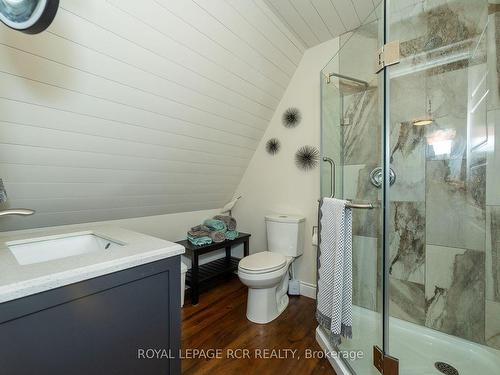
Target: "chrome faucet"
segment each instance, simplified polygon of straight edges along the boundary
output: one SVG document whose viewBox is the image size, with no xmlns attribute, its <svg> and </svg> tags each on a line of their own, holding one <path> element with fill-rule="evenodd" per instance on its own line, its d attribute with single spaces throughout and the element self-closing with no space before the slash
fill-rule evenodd
<svg viewBox="0 0 500 375">
<path fill-rule="evenodd" d="M 0 210 L 0 216 L 16 215 L 25 216 L 29 216 L 34 214 L 35 212 L 34 210 L 22 208 L 16 208 L 12 209 Z"/>
<path fill-rule="evenodd" d="M 12 209 L 0 210 L 0 216 L 14 215 L 27 216 L 33 215 L 35 212 L 34 210 L 22 208 L 14 208 Z M 5 203 L 7 200 L 7 194 L 2 180 L 0 177 L 0 203 Z"/>
</svg>

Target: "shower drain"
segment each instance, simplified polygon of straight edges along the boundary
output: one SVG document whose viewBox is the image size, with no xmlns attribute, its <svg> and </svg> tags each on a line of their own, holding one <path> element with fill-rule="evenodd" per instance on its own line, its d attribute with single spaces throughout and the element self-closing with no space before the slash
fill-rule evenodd
<svg viewBox="0 0 500 375">
<path fill-rule="evenodd" d="M 459 372 L 452 366 L 444 362 L 435 362 L 435 368 L 442 373 L 448 375 L 459 375 Z"/>
</svg>

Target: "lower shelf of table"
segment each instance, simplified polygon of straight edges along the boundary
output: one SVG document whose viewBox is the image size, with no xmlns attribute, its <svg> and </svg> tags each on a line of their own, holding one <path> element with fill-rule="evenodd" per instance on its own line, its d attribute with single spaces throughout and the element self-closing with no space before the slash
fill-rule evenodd
<svg viewBox="0 0 500 375">
<path fill-rule="evenodd" d="M 198 283 L 202 282 L 227 273 L 233 272 L 238 269 L 239 258 L 232 257 L 230 258 L 221 258 L 199 266 L 198 277 Z M 193 270 L 189 269 L 186 274 L 186 284 L 190 286 L 192 285 L 192 271 Z"/>
</svg>

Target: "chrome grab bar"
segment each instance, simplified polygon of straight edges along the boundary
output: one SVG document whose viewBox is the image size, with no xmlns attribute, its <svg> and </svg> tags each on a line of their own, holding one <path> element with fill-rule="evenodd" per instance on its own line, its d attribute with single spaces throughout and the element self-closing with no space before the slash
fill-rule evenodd
<svg viewBox="0 0 500 375">
<path fill-rule="evenodd" d="M 335 196 L 335 181 L 336 165 L 333 159 L 325 156 L 324 158 L 323 156 L 323 161 L 328 162 L 330 165 L 331 176 L 330 187 L 331 193 L 330 198 L 334 198 Z M 348 203 L 346 203 L 346 207 L 348 208 L 365 209 L 373 209 L 375 208 L 373 204 L 371 203 L 355 203 L 348 201 Z M 317 201 L 320 202 L 320 200 Z"/>
<path fill-rule="evenodd" d="M 34 210 L 21 208 L 18 208 L 14 209 L 0 210 L 0 216 L 14 215 L 27 216 L 33 215 L 35 212 Z"/>
</svg>

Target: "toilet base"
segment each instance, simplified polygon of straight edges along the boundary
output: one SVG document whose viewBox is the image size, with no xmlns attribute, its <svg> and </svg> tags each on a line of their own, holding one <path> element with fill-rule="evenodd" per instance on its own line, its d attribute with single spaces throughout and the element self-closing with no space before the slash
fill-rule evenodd
<svg viewBox="0 0 500 375">
<path fill-rule="evenodd" d="M 270 322 L 277 318 L 286 308 L 289 302 L 289 298 L 287 294 L 289 277 L 287 272 L 278 286 L 269 288 L 253 288 L 249 287 L 248 292 L 247 307 L 247 311 L 246 315 L 249 320 L 255 323 L 265 324 Z"/>
</svg>

